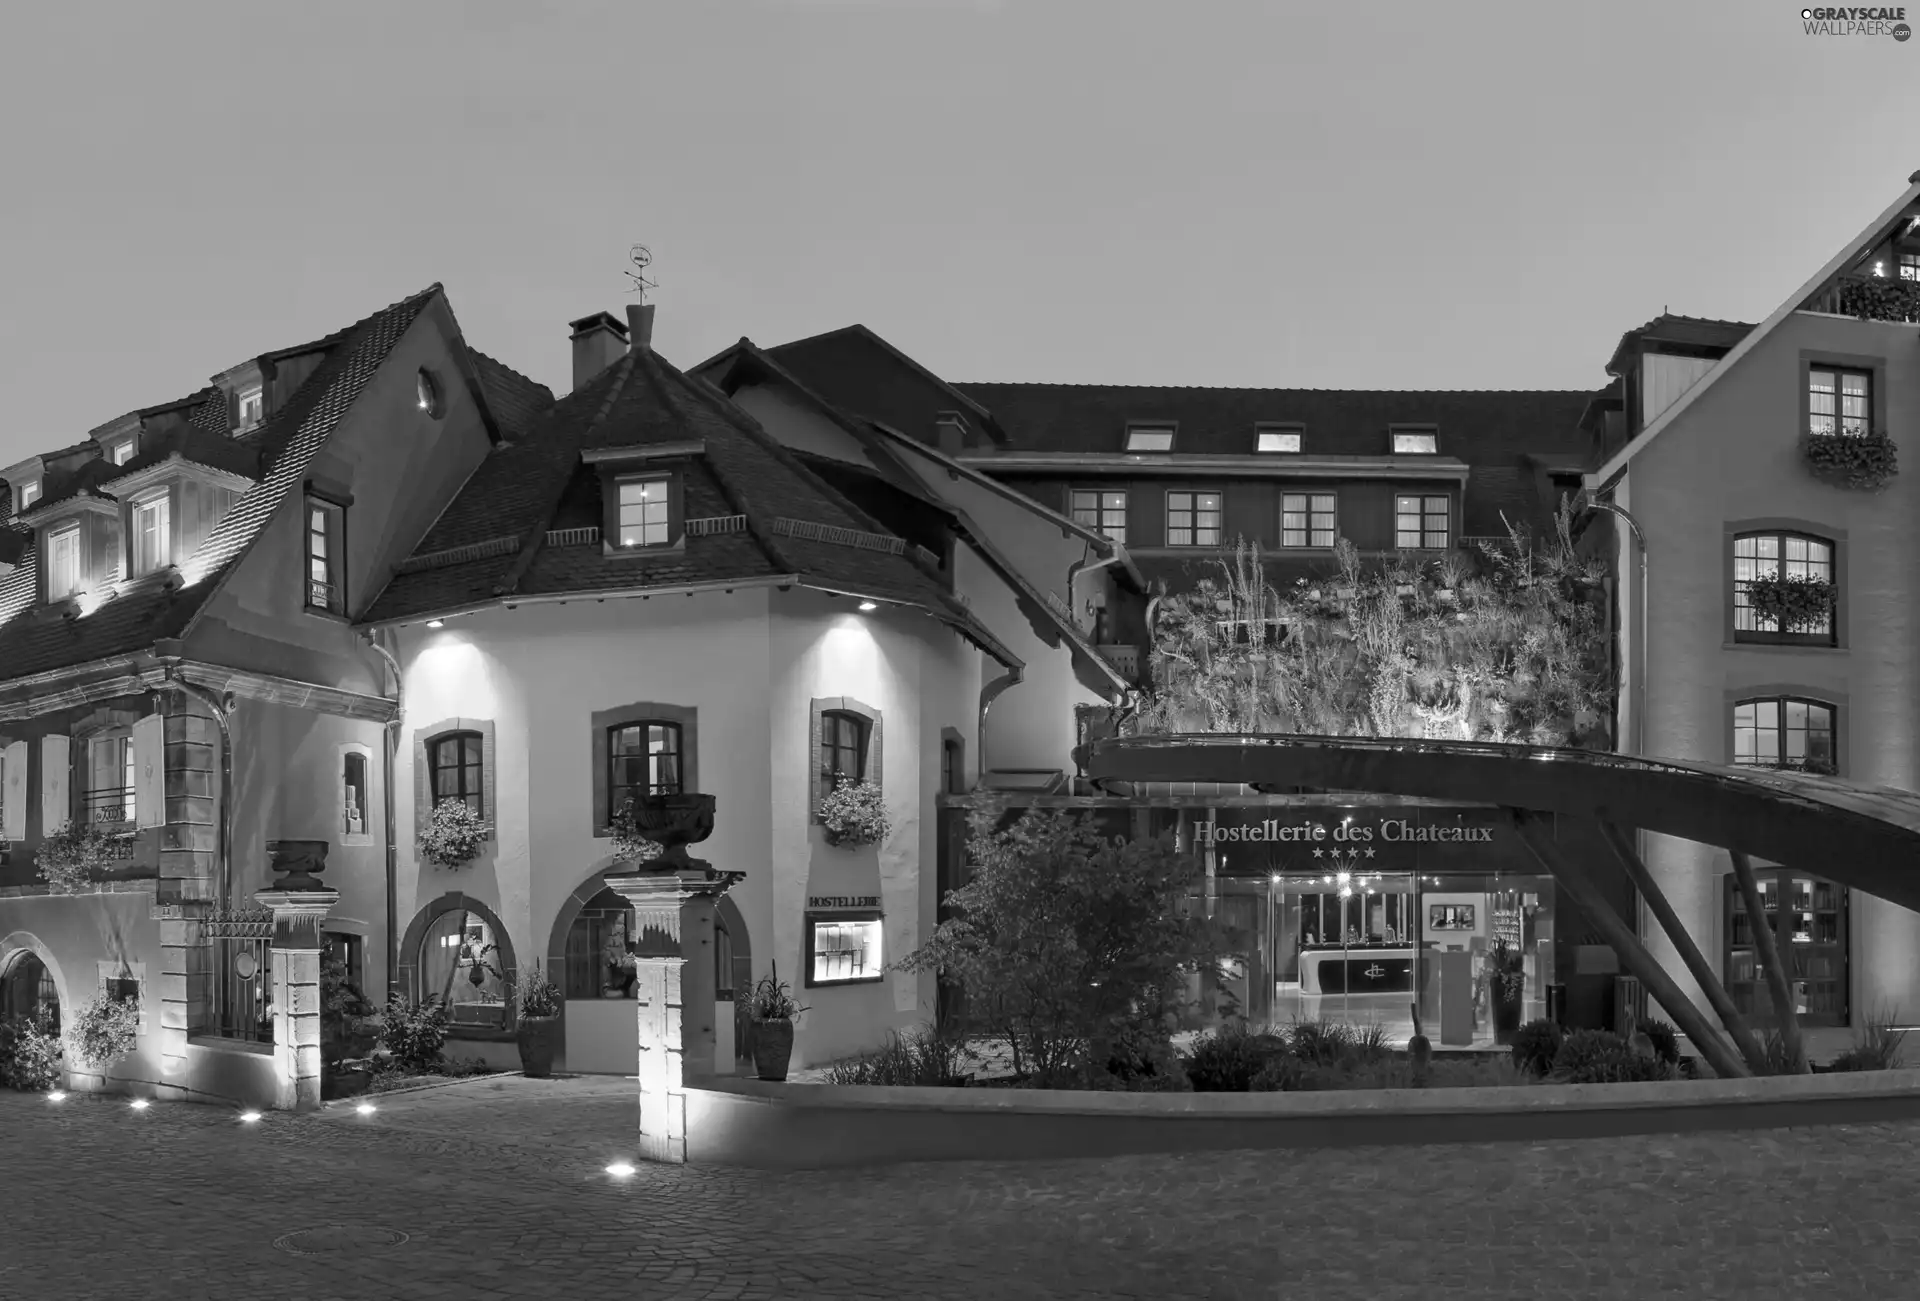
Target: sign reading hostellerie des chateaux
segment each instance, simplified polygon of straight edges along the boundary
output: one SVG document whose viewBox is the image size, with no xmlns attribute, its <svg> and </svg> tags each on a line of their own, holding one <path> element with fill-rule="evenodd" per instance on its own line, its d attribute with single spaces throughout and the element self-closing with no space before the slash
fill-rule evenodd
<svg viewBox="0 0 1920 1301">
<path fill-rule="evenodd" d="M 1312 820 L 1286 821 L 1270 818 L 1258 822 L 1223 826 L 1211 821 L 1196 822 L 1193 827 L 1195 843 L 1202 848 L 1231 843 L 1270 842 L 1357 844 L 1382 843 L 1491 843 L 1494 838 L 1491 826 L 1441 825 L 1416 824 L 1400 817 L 1382 817 L 1371 821 L 1345 820 L 1330 823 Z"/>
</svg>

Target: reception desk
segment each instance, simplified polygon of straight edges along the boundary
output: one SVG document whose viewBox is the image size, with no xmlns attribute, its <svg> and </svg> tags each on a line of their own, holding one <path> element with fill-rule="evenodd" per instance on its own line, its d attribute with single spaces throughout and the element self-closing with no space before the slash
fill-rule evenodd
<svg viewBox="0 0 1920 1301">
<path fill-rule="evenodd" d="M 1413 989 L 1415 949 L 1409 946 L 1358 945 L 1347 947 L 1305 947 L 1300 953 L 1300 991 L 1302 995 L 1399 993 L 1411 993 Z"/>
</svg>

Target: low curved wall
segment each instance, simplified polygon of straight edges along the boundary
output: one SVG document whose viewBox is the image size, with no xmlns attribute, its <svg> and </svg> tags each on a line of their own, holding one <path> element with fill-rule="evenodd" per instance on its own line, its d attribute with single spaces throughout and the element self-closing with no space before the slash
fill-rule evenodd
<svg viewBox="0 0 1920 1301">
<path fill-rule="evenodd" d="M 1072 1093 L 1040 1090 L 812 1085 L 708 1078 L 685 1090 L 688 1161 L 768 1168 L 817 1168 L 947 1160 L 1035 1160 L 1199 1151 L 1547 1140 L 1653 1133 L 1871 1122 L 1920 1117 L 1920 1069 L 1850 1074 L 1634 1084 L 1253 1094 Z"/>
</svg>

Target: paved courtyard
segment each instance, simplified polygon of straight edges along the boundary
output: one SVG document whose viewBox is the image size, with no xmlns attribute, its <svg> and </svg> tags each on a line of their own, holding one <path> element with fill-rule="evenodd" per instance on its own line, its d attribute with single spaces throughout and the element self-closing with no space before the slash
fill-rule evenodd
<svg viewBox="0 0 1920 1301">
<path fill-rule="evenodd" d="M 372 1118 L 339 1110 L 242 1126 L 229 1111 L 168 1103 L 135 1112 L 121 1099 L 0 1094 L 0 1296 L 10 1301 L 239 1301 L 548 1298 L 1287 1298 L 1411 1298 L 1894 1297 L 1920 1294 L 1920 1125 L 1901 1124 L 1526 1145 L 1221 1154 L 1014 1165 L 977 1163 L 809 1173 L 646 1167 L 622 1183 L 603 1168 L 629 1152 L 636 1108 L 628 1081 L 507 1078 L 384 1098 Z"/>
</svg>

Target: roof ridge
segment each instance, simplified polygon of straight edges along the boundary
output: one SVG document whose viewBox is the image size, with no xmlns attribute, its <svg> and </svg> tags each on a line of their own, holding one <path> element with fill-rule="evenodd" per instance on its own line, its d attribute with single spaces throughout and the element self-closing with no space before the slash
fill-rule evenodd
<svg viewBox="0 0 1920 1301">
<path fill-rule="evenodd" d="M 1089 389 L 1197 393 L 1269 393 L 1356 394 L 1406 396 L 1453 395 L 1551 396 L 1585 395 L 1595 390 L 1583 388 L 1548 389 L 1417 389 L 1230 386 L 1113 384 L 1042 381 L 954 381 L 957 388 Z"/>
<path fill-rule="evenodd" d="M 468 344 L 468 350 L 472 354 L 511 376 L 541 390 L 552 394 L 551 388 L 514 367 L 483 351 Z"/>
</svg>

